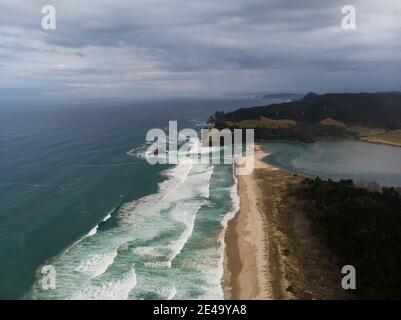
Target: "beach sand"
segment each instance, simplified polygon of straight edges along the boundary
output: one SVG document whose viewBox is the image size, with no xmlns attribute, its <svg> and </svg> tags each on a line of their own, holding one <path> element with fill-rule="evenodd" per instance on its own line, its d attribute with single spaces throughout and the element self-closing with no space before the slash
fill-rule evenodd
<svg viewBox="0 0 401 320">
<path fill-rule="evenodd" d="M 237 175 L 240 201 L 240 210 L 233 219 L 229 221 L 225 235 L 226 250 L 225 255 L 225 262 L 226 294 L 228 299 L 242 300 L 247 299 L 342 299 L 348 298 L 340 288 L 341 275 L 338 263 L 315 237 L 303 212 L 303 202 L 290 194 L 304 178 L 272 167 L 261 160 L 268 155 L 263 151 L 259 145 L 254 146 L 255 169 L 251 175 Z"/>
<path fill-rule="evenodd" d="M 266 275 L 269 269 L 269 263 L 265 248 L 269 245 L 265 228 L 266 222 L 264 216 L 257 207 L 258 204 L 257 199 L 261 196 L 257 187 L 254 173 L 250 175 L 237 175 L 238 183 L 238 191 L 240 199 L 240 210 L 234 218 L 230 221 L 228 225 L 225 239 L 226 243 L 226 259 L 228 263 L 227 268 L 230 274 L 230 285 L 231 289 L 230 298 L 235 299 L 273 299 L 271 284 L 270 284 Z M 261 161 L 266 155 L 259 146 L 255 146 L 254 151 L 254 169 L 278 170 Z"/>
</svg>

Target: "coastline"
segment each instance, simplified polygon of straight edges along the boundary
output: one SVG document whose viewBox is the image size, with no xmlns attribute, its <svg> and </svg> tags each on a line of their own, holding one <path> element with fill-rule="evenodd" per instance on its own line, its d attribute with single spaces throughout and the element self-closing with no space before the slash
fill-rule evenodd
<svg viewBox="0 0 401 320">
<path fill-rule="evenodd" d="M 225 233 L 224 279 L 223 284 L 226 298 L 236 300 L 297 299 L 348 299 L 346 295 L 339 284 L 341 280 L 340 268 L 337 261 L 326 249 L 311 230 L 308 220 L 303 212 L 304 203 L 291 192 L 303 181 L 304 177 L 281 170 L 261 161 L 269 154 L 262 150 L 260 145 L 254 146 L 255 169 L 251 175 L 235 175 L 238 180 L 237 190 L 240 201 L 240 209 L 228 223 Z"/>
<path fill-rule="evenodd" d="M 396 147 L 401 147 L 401 143 L 394 142 L 387 140 L 383 139 L 379 139 L 375 137 L 364 137 L 359 140 L 369 143 L 376 144 L 386 145 Z"/>
<path fill-rule="evenodd" d="M 269 263 L 268 258 L 265 252 L 265 248 L 268 244 L 266 229 L 266 222 L 264 216 L 258 208 L 257 198 L 259 197 L 258 190 L 255 181 L 255 172 L 250 175 L 235 175 L 237 181 L 238 195 L 240 199 L 240 209 L 236 214 L 228 223 L 225 236 L 226 250 L 225 254 L 226 258 L 225 268 L 228 275 L 228 281 L 230 286 L 228 296 L 232 299 L 273 299 L 272 288 L 269 282 L 265 276 L 269 269 Z M 269 170 L 278 170 L 261 161 L 267 154 L 256 144 L 254 149 L 255 169 L 262 168 Z"/>
</svg>

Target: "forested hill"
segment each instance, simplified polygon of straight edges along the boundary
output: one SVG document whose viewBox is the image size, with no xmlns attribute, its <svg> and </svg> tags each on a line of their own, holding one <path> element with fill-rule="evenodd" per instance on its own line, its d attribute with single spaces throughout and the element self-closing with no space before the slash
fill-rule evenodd
<svg viewBox="0 0 401 320">
<path fill-rule="evenodd" d="M 298 123 L 307 125 L 320 123 L 326 119 L 333 119 L 341 122 L 347 125 L 353 125 L 365 127 L 391 129 L 389 130 L 401 129 L 401 92 L 382 92 L 378 93 L 332 93 L 321 95 L 310 93 L 304 96 L 301 100 L 259 107 L 245 108 L 228 113 L 218 112 L 211 117 L 211 121 L 217 124 L 222 124 L 227 121 L 232 122 L 250 119 L 258 119 L 262 117 L 274 120 L 293 120 Z"/>
</svg>

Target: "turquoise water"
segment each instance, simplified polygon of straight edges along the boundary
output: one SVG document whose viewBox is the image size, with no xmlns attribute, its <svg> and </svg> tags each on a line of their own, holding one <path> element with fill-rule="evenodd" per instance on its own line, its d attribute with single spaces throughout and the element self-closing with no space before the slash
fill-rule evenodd
<svg viewBox="0 0 401 320">
<path fill-rule="evenodd" d="M 230 166 L 195 165 L 189 162 L 177 166 L 167 165 L 150 166 L 142 156 L 149 145 L 144 142 L 147 131 L 153 128 L 167 129 L 169 120 L 177 120 L 180 128 L 193 128 L 199 130 L 204 127 L 206 118 L 217 110 L 229 110 L 243 106 L 268 103 L 254 100 L 172 100 L 156 102 L 97 104 L 49 107 L 1 107 L 0 115 L 0 298 L 55 299 L 123 299 L 222 298 L 221 278 L 222 272 L 222 227 L 233 206 L 231 196 L 234 183 Z M 52 264 L 56 271 L 56 289 L 45 291 L 40 288 L 40 266 Z"/>
<path fill-rule="evenodd" d="M 193 165 L 188 161 L 163 173 L 169 178 L 160 184 L 158 192 L 125 204 L 119 209 L 117 226 L 88 235 L 57 258 L 51 261 L 57 272 L 57 290 L 41 291 L 40 282 L 29 296 L 36 299 L 152 299 L 223 298 L 220 281 L 222 273 L 220 242 L 221 222 L 231 207 L 230 196 L 230 189 L 233 182 L 230 168 L 201 165 Z"/>
<path fill-rule="evenodd" d="M 334 180 L 347 179 L 371 181 L 375 181 L 384 186 L 401 186 L 401 148 L 390 146 L 351 140 L 346 140 L 342 141 L 321 141 L 311 144 L 307 144 L 292 142 L 273 142 L 264 144 L 264 147 L 271 155 L 266 158 L 266 161 L 271 164 L 290 171 L 311 176 L 317 176 L 328 179 L 329 178 Z"/>
</svg>

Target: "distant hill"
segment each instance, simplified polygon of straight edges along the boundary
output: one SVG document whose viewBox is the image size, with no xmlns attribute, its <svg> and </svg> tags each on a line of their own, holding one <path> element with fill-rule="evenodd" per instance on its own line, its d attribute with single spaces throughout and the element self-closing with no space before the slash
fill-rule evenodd
<svg viewBox="0 0 401 320">
<path fill-rule="evenodd" d="M 224 96 L 233 97 L 239 97 L 253 99 L 262 99 L 269 100 L 276 103 L 289 101 L 298 100 L 302 99 L 303 95 L 304 94 L 294 93 L 277 93 L 257 92 L 237 92 L 233 93 L 228 93 L 224 94 Z"/>
<path fill-rule="evenodd" d="M 392 129 L 401 129 L 401 93 L 354 93 L 328 94 L 320 95 L 313 93 L 308 93 L 301 100 L 259 107 L 245 108 L 224 114 L 220 113 L 215 122 L 234 121 L 238 121 L 248 119 L 257 119 L 260 117 L 281 120 L 285 119 L 307 124 L 316 124 L 328 118 L 334 119 L 342 122 L 348 125 L 355 125 L 366 127 Z"/>
<path fill-rule="evenodd" d="M 353 93 L 332 93 L 320 95 L 312 92 L 307 94 L 301 100 L 263 106 L 240 109 L 229 113 L 217 112 L 209 119 L 218 128 L 242 128 L 249 127 L 250 123 L 258 123 L 257 137 L 269 139 L 292 139 L 304 141 L 312 141 L 315 137 L 326 136 L 358 136 L 358 132 L 366 132 L 366 128 L 390 130 L 401 130 L 401 92 Z M 295 121 L 296 126 L 278 129 L 278 124 L 272 125 L 275 120 L 287 120 Z M 266 127 L 261 127 L 260 123 L 267 123 Z"/>
<path fill-rule="evenodd" d="M 290 101 L 298 100 L 302 99 L 303 95 L 302 94 L 294 93 L 277 93 L 275 94 L 267 94 L 263 95 L 262 99 L 268 99 L 287 100 L 292 100 Z"/>
</svg>

